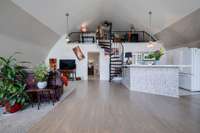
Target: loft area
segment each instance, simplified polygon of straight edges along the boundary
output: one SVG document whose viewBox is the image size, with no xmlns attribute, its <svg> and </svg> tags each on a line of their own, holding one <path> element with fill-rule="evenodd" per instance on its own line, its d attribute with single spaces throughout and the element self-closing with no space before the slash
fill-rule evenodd
<svg viewBox="0 0 200 133">
<path fill-rule="evenodd" d="M 148 42 L 150 39 L 150 34 L 146 33 L 148 32 L 142 31 L 133 31 L 135 32 L 129 31 L 112 31 L 112 41 L 115 42 L 131 43 L 132 42 Z M 68 43 L 96 43 L 98 39 L 96 36 L 96 33 L 92 31 L 88 31 L 86 32 L 71 32 L 69 35 L 71 39 L 72 40 Z M 157 39 L 155 37 L 151 36 L 151 40 L 156 41 Z"/>
<path fill-rule="evenodd" d="M 112 41 L 115 42 L 124 42 L 122 43 L 130 42 L 128 43 L 135 42 L 147 42 L 151 40 L 154 41 L 158 40 L 153 36 L 145 31 L 136 31 L 135 27 L 133 26 L 131 26 L 129 31 L 114 31 L 112 30 L 112 23 L 106 21 L 102 24 L 98 25 L 96 31 L 88 31 L 86 26 L 81 26 L 80 31 L 81 32 L 72 32 L 69 34 L 70 40 L 69 44 L 70 43 L 96 43 L 98 39 L 99 40 L 101 39 L 108 40 L 110 37 L 111 34 Z M 110 23 L 110 25 L 109 25 L 106 23 Z M 110 30 L 111 28 L 111 32 Z"/>
</svg>

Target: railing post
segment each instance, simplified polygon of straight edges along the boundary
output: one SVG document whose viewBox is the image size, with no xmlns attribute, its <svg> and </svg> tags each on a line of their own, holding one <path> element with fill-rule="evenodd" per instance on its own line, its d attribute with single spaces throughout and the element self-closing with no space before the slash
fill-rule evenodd
<svg viewBox="0 0 200 133">
<path fill-rule="evenodd" d="M 112 52 L 112 23 L 110 23 L 110 29 L 109 33 L 110 31 L 109 36 L 110 45 L 109 58 L 110 56 L 109 61 L 109 82 L 111 82 L 111 58 L 112 54 L 111 56 Z"/>
</svg>

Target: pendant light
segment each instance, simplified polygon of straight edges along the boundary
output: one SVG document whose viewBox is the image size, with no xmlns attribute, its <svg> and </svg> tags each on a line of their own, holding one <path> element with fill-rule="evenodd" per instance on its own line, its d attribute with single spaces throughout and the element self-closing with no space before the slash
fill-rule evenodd
<svg viewBox="0 0 200 133">
<path fill-rule="evenodd" d="M 153 35 L 151 30 L 151 26 L 152 22 L 151 23 L 152 19 L 152 11 L 149 11 L 148 15 L 149 13 L 149 32 L 150 30 L 149 39 L 149 43 L 147 45 L 148 48 L 150 48 L 154 47 L 154 42 L 153 44 L 152 37 Z"/>
<path fill-rule="evenodd" d="M 67 44 L 70 40 L 69 33 L 69 13 L 66 13 L 67 22 L 66 29 L 66 38 L 65 39 Z"/>
</svg>

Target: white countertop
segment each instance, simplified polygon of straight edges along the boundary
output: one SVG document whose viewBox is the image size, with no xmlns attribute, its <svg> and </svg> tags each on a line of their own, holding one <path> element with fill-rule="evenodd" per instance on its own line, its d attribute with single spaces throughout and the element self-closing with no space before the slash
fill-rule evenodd
<svg viewBox="0 0 200 133">
<path fill-rule="evenodd" d="M 190 65 L 124 65 L 124 67 L 135 67 L 148 68 L 178 68 L 191 67 Z"/>
</svg>

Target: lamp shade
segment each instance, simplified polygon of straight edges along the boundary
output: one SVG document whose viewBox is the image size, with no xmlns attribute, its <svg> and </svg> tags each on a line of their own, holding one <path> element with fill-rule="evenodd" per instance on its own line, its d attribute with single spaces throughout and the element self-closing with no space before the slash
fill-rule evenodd
<svg viewBox="0 0 200 133">
<path fill-rule="evenodd" d="M 126 58 L 128 58 L 132 57 L 132 53 L 130 52 L 126 52 L 125 55 Z"/>
</svg>

